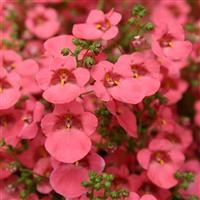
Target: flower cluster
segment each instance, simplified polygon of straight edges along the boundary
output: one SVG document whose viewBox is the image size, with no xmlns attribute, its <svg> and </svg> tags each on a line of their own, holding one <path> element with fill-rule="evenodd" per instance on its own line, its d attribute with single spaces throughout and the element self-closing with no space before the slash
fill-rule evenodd
<svg viewBox="0 0 200 200">
<path fill-rule="evenodd" d="M 178 1 L 166 0 L 139 1 L 133 0 L 125 1 L 83 0 L 79 1 L 51 0 L 18 0 L 14 1 L 3 0 L 0 6 L 1 15 L 0 20 L 0 128 L 0 194 L 1 200 L 40 200 L 112 200 L 200 200 L 200 36 L 199 1 L 176 0 Z"/>
</svg>

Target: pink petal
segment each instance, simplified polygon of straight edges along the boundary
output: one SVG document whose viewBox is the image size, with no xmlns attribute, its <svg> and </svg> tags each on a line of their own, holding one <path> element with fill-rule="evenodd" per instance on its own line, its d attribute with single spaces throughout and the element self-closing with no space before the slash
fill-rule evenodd
<svg viewBox="0 0 200 200">
<path fill-rule="evenodd" d="M 162 165 L 157 162 L 152 162 L 149 167 L 148 170 L 147 174 L 149 178 L 153 183 L 159 187 L 164 189 L 168 189 L 174 187 L 178 182 L 174 175 L 176 171 L 176 168 L 170 163 L 166 163 Z"/>
<path fill-rule="evenodd" d="M 137 159 L 139 163 L 144 169 L 148 169 L 148 167 L 150 162 L 151 156 L 151 152 L 147 149 L 144 149 L 140 150 L 137 154 Z"/>
<path fill-rule="evenodd" d="M 7 109 L 13 106 L 14 106 L 14 105 L 18 100 L 19 99 L 21 94 L 20 93 L 18 89 L 6 89 L 2 92 L 0 92 L 0 110 L 3 109 Z"/>
<path fill-rule="evenodd" d="M 73 43 L 72 44 L 72 39 L 75 38 L 71 35 L 62 35 L 54 37 L 53 37 L 49 39 L 44 43 L 44 47 L 48 54 L 57 57 L 55 56 L 62 57 L 61 50 L 64 48 L 68 48 L 72 50 L 73 51 L 75 47 Z"/>
<path fill-rule="evenodd" d="M 28 59 L 17 63 L 16 66 L 16 70 L 20 75 L 25 76 L 30 76 L 35 75 L 38 70 L 39 70 L 39 66 L 38 66 L 37 62 L 31 59 Z"/>
<path fill-rule="evenodd" d="M 72 31 L 74 36 L 78 38 L 89 40 L 95 40 L 100 39 L 102 35 L 102 31 L 98 30 L 95 26 L 96 25 L 90 24 L 75 24 Z"/>
<path fill-rule="evenodd" d="M 154 196 L 149 194 L 146 194 L 142 196 L 143 197 L 139 199 L 141 200 L 157 200 Z"/>
<path fill-rule="evenodd" d="M 89 112 L 84 112 L 82 116 L 82 123 L 84 131 L 87 135 L 91 135 L 96 130 L 98 123 L 98 121 L 95 115 Z"/>
<path fill-rule="evenodd" d="M 188 57 L 188 56 L 190 53 L 192 49 L 192 44 L 190 42 L 186 41 L 175 41 L 172 43 L 172 47 L 168 47 L 163 49 L 164 54 L 171 59 L 176 60 L 180 60 L 184 58 Z"/>
<path fill-rule="evenodd" d="M 108 18 L 111 25 L 116 25 L 121 21 L 122 15 L 120 13 L 116 12 L 113 12 L 111 9 L 111 13 L 110 11 L 106 16 Z"/>
<path fill-rule="evenodd" d="M 118 86 L 116 87 L 111 88 L 110 91 L 111 95 L 117 100 L 121 101 L 125 103 L 136 104 L 140 103 L 143 99 L 145 97 L 144 90 L 141 84 L 138 83 L 138 82 L 131 78 L 132 79 L 129 79 L 121 80 Z"/>
<path fill-rule="evenodd" d="M 115 26 L 113 26 L 105 32 L 102 36 L 102 39 L 105 40 L 110 40 L 117 36 L 118 32 L 119 32 L 117 27 Z"/>
<path fill-rule="evenodd" d="M 81 167 L 77 167 L 72 165 L 64 165 L 57 168 L 57 169 L 53 171 L 50 177 L 50 183 L 54 190 L 58 193 L 62 195 L 66 198 L 73 198 L 78 197 L 87 192 L 86 188 L 81 185 L 82 182 L 86 180 L 88 180 L 88 171 L 85 169 Z"/>
<path fill-rule="evenodd" d="M 87 135 L 80 131 L 76 129 L 66 130 L 68 129 L 63 129 L 61 130 L 53 133 L 46 139 L 45 146 L 46 150 L 50 153 L 50 155 L 59 161 L 66 163 L 73 163 L 81 159 L 87 155 L 91 148 L 91 142 L 90 138 Z"/>
<path fill-rule="evenodd" d="M 42 120 L 41 123 L 42 130 L 45 134 L 46 135 L 48 136 L 48 134 L 54 131 L 55 131 L 54 128 L 58 120 L 58 117 L 55 115 L 51 113 L 49 113 L 45 115 Z"/>
<path fill-rule="evenodd" d="M 173 146 L 170 141 L 169 141 L 166 139 L 159 139 L 155 138 L 152 140 L 151 141 L 149 145 L 149 149 L 152 151 L 167 151 L 171 150 Z"/>
<path fill-rule="evenodd" d="M 134 192 L 130 192 L 129 197 L 128 196 L 127 200 L 140 200 L 140 198 L 138 194 Z"/>
<path fill-rule="evenodd" d="M 116 115 L 117 119 L 119 123 L 127 132 L 131 137 L 137 137 L 137 131 L 136 118 L 134 114 L 126 107 L 125 106 L 120 109 L 120 106 L 119 109 L 119 114 Z"/>
<path fill-rule="evenodd" d="M 38 130 L 38 125 L 36 123 L 33 123 L 29 124 L 24 124 L 24 125 L 18 135 L 18 137 L 22 138 L 23 139 L 32 139 L 36 137 Z"/>
<path fill-rule="evenodd" d="M 36 75 L 36 80 L 40 88 L 44 90 L 47 89 L 49 84 L 50 84 L 51 78 L 53 73 L 46 67 L 43 68 L 42 67 Z"/>
<path fill-rule="evenodd" d="M 112 99 L 111 98 L 108 92 L 102 82 L 98 81 L 96 82 L 95 83 L 93 87 L 94 90 L 97 97 L 104 101 L 108 101 Z"/>
<path fill-rule="evenodd" d="M 74 76 L 75 74 L 76 80 L 79 86 L 83 86 L 89 81 L 90 77 L 90 73 L 87 69 L 79 67 L 80 68 L 75 69 L 73 72 Z"/>
<path fill-rule="evenodd" d="M 57 104 L 62 104 L 67 103 L 74 100 L 81 94 L 81 90 L 77 85 L 69 83 L 68 83 L 64 85 L 54 85 L 50 87 L 46 90 L 45 90 L 43 94 L 43 98 L 52 103 Z"/>
<path fill-rule="evenodd" d="M 98 22 L 103 22 L 105 20 L 105 16 L 103 12 L 100 10 L 98 10 L 94 9 L 96 10 L 91 10 L 87 18 L 86 23 L 91 24 L 100 23 Z"/>
<path fill-rule="evenodd" d="M 153 78 L 149 76 L 141 76 L 143 77 L 139 77 L 138 79 L 141 83 L 141 85 L 143 85 L 146 95 L 146 96 L 150 96 L 154 94 L 159 90 L 160 86 L 160 81 L 157 79 Z"/>
</svg>

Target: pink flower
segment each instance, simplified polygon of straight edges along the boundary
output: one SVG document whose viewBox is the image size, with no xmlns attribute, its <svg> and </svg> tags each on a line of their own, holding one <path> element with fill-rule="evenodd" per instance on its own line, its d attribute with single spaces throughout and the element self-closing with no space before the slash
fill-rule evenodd
<svg viewBox="0 0 200 200">
<path fill-rule="evenodd" d="M 58 193 L 62 195 L 66 198 L 75 198 L 81 196 L 81 195 L 86 193 L 86 188 L 81 185 L 82 182 L 88 180 L 88 170 L 84 169 L 83 167 L 79 167 L 72 165 L 62 165 L 54 170 L 51 174 L 50 177 L 50 183 L 53 189 Z"/>
<path fill-rule="evenodd" d="M 38 71 L 39 71 L 39 67 L 37 63 L 37 62 L 32 59 L 25 59 L 27 60 L 20 61 L 16 63 L 16 72 L 20 75 L 21 79 L 21 87 L 22 85 L 21 92 L 24 96 L 25 95 L 35 94 L 41 92 L 41 90 L 38 85 L 35 79 L 35 76 Z"/>
<path fill-rule="evenodd" d="M 186 150 L 188 146 L 192 143 L 192 134 L 190 130 L 185 127 L 181 126 L 178 124 L 174 124 L 174 127 L 172 132 L 168 131 L 162 132 L 164 133 L 159 133 L 158 136 L 160 138 L 164 138 L 171 142 L 171 144 L 173 145 L 173 149 L 174 148 L 184 151 L 182 150 Z"/>
<path fill-rule="evenodd" d="M 52 8 L 45 8 L 45 7 L 41 5 L 37 5 L 37 6 L 29 10 L 28 13 L 25 23 L 26 26 L 30 32 L 31 32 L 38 37 L 42 39 L 46 39 L 56 34 L 58 31 L 60 24 L 59 25 L 58 17 L 56 11 Z"/>
<path fill-rule="evenodd" d="M 190 42 L 186 41 L 185 40 L 184 31 L 181 25 L 176 23 L 173 20 L 173 23 L 169 21 L 168 23 L 165 22 L 157 24 L 155 31 L 152 36 L 152 43 L 151 41 L 152 46 L 152 50 L 155 54 L 161 58 L 177 61 L 183 60 L 188 57 L 188 56 L 192 49 L 192 46 Z"/>
<path fill-rule="evenodd" d="M 89 40 L 95 40 L 99 39 L 108 40 L 113 39 L 118 33 L 118 29 L 116 25 L 120 22 L 121 18 L 121 14 L 120 14 L 116 12 L 112 9 L 111 11 L 105 14 L 100 10 L 92 10 L 89 14 L 87 18 L 86 23 L 80 24 L 75 24 L 73 27 L 73 34 L 75 37 L 84 39 Z"/>
<path fill-rule="evenodd" d="M 135 53 L 131 55 L 123 55 L 119 57 L 117 63 L 113 64 L 107 61 L 102 61 L 93 68 L 92 75 L 96 82 L 95 82 L 94 86 L 94 90 L 97 96 L 98 97 L 105 101 L 109 101 L 113 99 L 111 97 L 117 100 L 125 103 L 136 104 L 142 101 L 145 96 L 149 96 L 154 94 L 158 90 L 160 86 L 160 82 L 158 77 L 159 75 L 159 66 L 155 60 L 148 53 L 144 54 L 140 53 Z"/>
<path fill-rule="evenodd" d="M 12 50 L 0 50 L 0 58 L 1 62 L 0 63 L 0 67 L 2 67 L 9 73 L 15 72 L 16 70 L 16 63 L 21 61 L 22 60 L 21 56 L 14 51 Z"/>
<path fill-rule="evenodd" d="M 165 75 L 162 80 L 161 85 L 160 91 L 163 96 L 166 97 L 167 101 L 168 106 L 169 105 L 177 103 L 182 97 L 183 93 L 187 90 L 188 86 L 188 83 L 184 80 L 180 78 L 174 77 L 170 77 L 166 75 Z"/>
<path fill-rule="evenodd" d="M 156 185 L 161 188 L 166 189 L 168 189 L 175 186 L 178 182 L 175 178 L 174 175 L 176 171 L 180 168 L 184 161 L 184 154 L 180 151 L 175 149 L 174 150 L 172 145 L 168 140 L 164 139 L 153 139 L 150 143 L 148 148 L 140 150 L 137 155 L 137 157 L 138 161 L 143 168 L 147 170 L 147 175 L 150 180 Z"/>
<path fill-rule="evenodd" d="M 14 162 L 15 161 L 13 157 L 9 154 L 5 152 L 1 151 L 0 154 L 0 180 L 8 178 L 11 174 L 15 172 L 15 171 L 18 170 L 11 166 L 12 162 Z"/>
<path fill-rule="evenodd" d="M 136 118 L 135 116 L 129 107 L 124 105 L 121 103 L 116 102 L 112 101 L 113 102 L 108 102 L 107 106 L 109 111 L 117 118 L 117 120 L 121 126 L 125 129 L 128 135 L 132 137 L 137 137 L 137 129 Z"/>
<path fill-rule="evenodd" d="M 9 73 L 9 74 L 2 68 L 0 68 L 0 110 L 5 109 L 7 109 L 11 107 L 17 102 L 20 97 L 21 94 L 19 90 L 20 86 L 20 80 L 18 75 L 14 73 Z"/>
<path fill-rule="evenodd" d="M 18 134 L 18 137 L 25 139 L 31 139 L 35 138 L 38 132 L 39 126 L 38 128 L 38 123 L 39 123 L 43 115 L 44 111 L 44 106 L 39 102 L 37 102 L 33 100 L 27 100 L 26 103 L 24 110 L 24 111 L 21 121 L 22 119 L 22 126 Z"/>
<path fill-rule="evenodd" d="M 19 142 L 19 138 L 17 136 L 18 133 L 21 129 L 21 120 L 20 120 L 22 116 L 22 112 L 19 110 L 18 110 L 11 108 L 12 109 L 2 110 L 1 109 L 0 116 L 0 141 L 1 139 L 5 140 L 6 144 L 9 144 L 15 147 L 18 143 Z"/>
<path fill-rule="evenodd" d="M 132 191 L 127 199 L 128 200 L 157 200 L 153 195 L 147 194 L 144 195 L 140 198 L 138 194 L 133 192 Z"/>
<path fill-rule="evenodd" d="M 45 41 L 44 45 L 45 53 L 48 56 L 59 57 L 63 57 L 63 54 L 62 56 L 61 52 L 63 48 L 68 48 L 72 51 L 74 51 L 75 47 L 76 46 L 72 43 L 72 39 L 75 38 L 71 35 L 61 35 L 59 36 L 53 37 Z"/>
<path fill-rule="evenodd" d="M 43 97 L 48 101 L 52 103 L 58 104 L 62 104 L 70 102 L 74 100 L 83 92 L 84 92 L 84 88 L 85 84 L 89 81 L 90 75 L 89 71 L 87 69 L 79 67 L 80 68 L 76 68 L 76 62 L 74 58 L 70 56 L 68 56 L 64 58 L 55 58 L 50 65 L 50 67 L 46 67 L 42 68 L 41 69 L 36 76 L 36 78 L 40 87 L 44 90 Z"/>
<path fill-rule="evenodd" d="M 46 115 L 43 119 L 41 125 L 44 132 L 47 136 L 46 142 L 45 143 L 45 147 L 52 156 L 59 161 L 67 163 L 73 163 L 81 159 L 87 155 L 91 148 L 91 142 L 89 137 L 95 130 L 97 126 L 97 118 L 93 114 L 89 112 L 85 112 L 81 104 L 77 102 L 73 102 L 63 105 L 56 105 L 53 112 Z"/>
<path fill-rule="evenodd" d="M 37 185 L 37 191 L 38 191 L 43 194 L 47 194 L 51 192 L 52 190 L 52 188 L 49 182 L 49 179 L 50 173 L 52 170 L 53 169 L 51 165 L 50 158 L 48 157 L 44 157 L 46 158 L 42 158 L 38 160 L 34 167 L 33 172 L 38 175 L 42 176 L 44 179 L 38 184 Z"/>
<path fill-rule="evenodd" d="M 144 97 L 142 89 L 142 85 L 141 85 L 137 83 L 133 84 L 131 79 L 130 81 L 129 77 L 130 75 L 125 74 L 121 73 L 122 69 L 120 68 L 124 65 L 120 65 L 115 64 L 115 65 L 107 61 L 100 61 L 92 70 L 92 76 L 95 80 L 95 82 L 93 88 L 97 97 L 104 101 L 109 101 L 113 98 L 119 101 L 121 101 L 127 103 L 136 104 L 142 101 L 143 97 Z"/>
</svg>

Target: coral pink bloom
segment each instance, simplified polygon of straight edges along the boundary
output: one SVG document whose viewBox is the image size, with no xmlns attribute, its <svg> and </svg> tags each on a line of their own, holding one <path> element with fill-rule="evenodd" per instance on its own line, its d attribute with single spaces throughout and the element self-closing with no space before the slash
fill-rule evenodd
<svg viewBox="0 0 200 200">
<path fill-rule="evenodd" d="M 44 111 L 44 105 L 39 102 L 37 102 L 33 100 L 27 100 L 25 104 L 26 104 L 25 106 L 23 115 L 21 119 L 23 124 L 21 129 L 18 134 L 18 138 L 19 137 L 23 139 L 33 139 L 37 135 L 38 129 L 38 124 L 40 121 L 43 115 Z"/>
<path fill-rule="evenodd" d="M 191 144 L 192 140 L 192 132 L 188 129 L 185 127 L 181 126 L 178 124 L 174 124 L 174 128 L 172 132 L 168 131 L 162 132 L 164 133 L 159 133 L 158 136 L 160 138 L 164 138 L 170 141 L 173 146 L 175 146 L 172 148 L 176 148 L 180 150 L 184 150 Z"/>
<path fill-rule="evenodd" d="M 170 77 L 166 75 L 163 79 L 161 83 L 161 87 L 160 91 L 163 96 L 166 97 L 167 101 L 168 106 L 169 105 L 177 103 L 182 97 L 183 93 L 187 90 L 188 86 L 188 83 L 184 80 L 180 78 L 174 77 Z"/>
<path fill-rule="evenodd" d="M 84 88 L 85 84 L 89 81 L 90 75 L 89 71 L 87 69 L 79 67 L 80 68 L 76 68 L 76 62 L 74 58 L 75 57 L 68 56 L 64 58 L 54 58 L 50 66 L 51 67 L 45 67 L 40 70 L 36 76 L 36 78 L 40 87 L 44 90 L 43 97 L 48 101 L 52 103 L 58 104 L 62 104 L 70 102 L 77 98 L 84 90 Z"/>
<path fill-rule="evenodd" d="M 59 57 L 63 57 L 63 54 L 62 56 L 61 52 L 63 48 L 68 48 L 72 51 L 74 51 L 75 47 L 74 43 L 73 45 L 72 39 L 75 38 L 71 35 L 61 35 L 59 36 L 53 37 L 49 39 L 46 42 L 45 40 L 44 46 L 45 52 L 47 56 Z"/>
<path fill-rule="evenodd" d="M 42 158 L 38 160 L 34 167 L 33 171 L 34 173 L 43 177 L 44 177 L 44 180 L 38 184 L 37 185 L 37 191 L 38 191 L 43 194 L 47 194 L 51 192 L 52 190 L 52 188 L 49 182 L 49 177 L 52 170 L 53 169 L 51 165 L 50 158 L 46 157 L 44 158 Z"/>
<path fill-rule="evenodd" d="M 126 199 L 129 200 L 157 200 L 153 195 L 147 194 L 146 194 L 141 197 L 139 197 L 139 195 L 137 193 L 131 192 L 128 198 Z"/>
<path fill-rule="evenodd" d="M 169 108 L 171 107 L 161 106 L 158 111 L 157 113 L 157 117 L 155 121 L 152 125 L 152 127 L 156 129 L 160 132 L 172 132 L 174 131 L 175 121 L 175 116 L 173 114 L 172 109 Z"/>
<path fill-rule="evenodd" d="M 53 189 L 58 193 L 62 195 L 66 198 L 68 199 L 71 198 L 75 198 L 81 196 L 81 195 L 86 193 L 86 188 L 81 185 L 82 182 L 88 180 L 88 170 L 85 169 L 81 167 L 79 167 L 72 165 L 64 165 L 57 168 L 51 173 L 50 178 L 50 183 Z"/>
<path fill-rule="evenodd" d="M 95 130 L 97 126 L 97 118 L 93 114 L 89 112 L 85 112 L 81 104 L 77 102 L 73 102 L 63 105 L 56 105 L 53 112 L 46 115 L 43 119 L 41 123 L 42 128 L 47 137 L 45 144 L 47 150 L 53 157 L 59 161 L 67 163 L 73 163 L 81 159 L 87 155 L 91 148 L 91 141 L 89 137 Z"/>
<path fill-rule="evenodd" d="M 0 68 L 0 110 L 3 109 L 7 109 L 13 106 L 17 101 L 20 97 L 21 94 L 19 90 L 20 86 L 20 80 L 18 75 L 14 73 L 7 73 L 4 68 Z"/>
<path fill-rule="evenodd" d="M 136 92 L 143 93 L 143 98 L 146 96 L 150 96 L 157 92 L 160 86 L 160 73 L 159 75 L 160 70 L 160 66 L 151 52 L 145 51 L 147 52 L 141 53 L 137 52 L 130 55 L 123 55 L 121 56 L 116 64 L 116 70 L 130 79 L 127 79 L 130 81 L 132 85 L 139 85 L 142 87 L 140 91 L 134 91 Z M 126 91 L 126 88 L 124 86 L 123 91 Z"/>
<path fill-rule="evenodd" d="M 18 169 L 12 168 L 12 166 L 10 164 L 15 161 L 13 157 L 9 154 L 5 152 L 0 151 L 0 180 L 7 178 L 14 172 Z"/>
<path fill-rule="evenodd" d="M 41 5 L 38 5 L 32 9 L 29 10 L 28 13 L 25 23 L 28 30 L 32 33 L 38 37 L 42 39 L 46 39 L 54 35 L 58 32 L 60 24 L 59 23 L 57 13 L 53 8 L 45 8 L 45 7 Z"/>
<path fill-rule="evenodd" d="M 32 59 L 25 59 L 27 60 L 20 61 L 16 63 L 16 72 L 20 75 L 21 79 L 21 87 L 22 85 L 21 93 L 25 95 L 33 93 L 37 93 L 41 91 L 41 90 L 38 85 L 35 79 L 35 76 L 38 71 L 39 71 L 39 67 L 37 63 L 37 62 Z"/>
<path fill-rule="evenodd" d="M 46 151 L 44 146 L 45 138 L 43 134 L 44 133 L 39 132 L 37 136 L 32 140 L 29 140 L 28 142 L 28 146 L 29 148 L 23 151 L 21 154 L 17 155 L 18 160 L 24 165 L 22 166 L 29 168 L 33 169 L 36 163 L 39 159 L 44 158 L 48 156 L 49 156 L 48 152 Z"/>
<path fill-rule="evenodd" d="M 187 20 L 188 15 L 190 11 L 190 6 L 184 1 L 170 1 L 162 0 L 157 4 L 156 4 L 155 8 L 153 8 L 152 16 L 153 22 L 155 22 L 157 24 L 165 22 L 171 20 L 173 20 L 181 24 L 184 24 Z"/>
<path fill-rule="evenodd" d="M 13 109 L 10 109 L 6 110 L 2 110 L 0 113 L 0 140 L 3 139 L 4 139 L 6 143 L 12 145 L 12 146 L 16 146 L 19 140 L 17 137 L 18 132 L 21 130 L 21 120 L 20 120 L 22 116 L 22 112 L 19 110 Z"/>
<path fill-rule="evenodd" d="M 1 62 L 0 63 L 0 67 L 2 67 L 9 73 L 10 73 L 16 70 L 16 63 L 22 60 L 21 56 L 14 51 L 12 50 L 0 50 L 0 58 Z"/>
<path fill-rule="evenodd" d="M 188 56 L 192 49 L 192 46 L 190 42 L 186 41 L 185 40 L 184 31 L 181 25 L 174 22 L 168 23 L 169 24 L 164 23 L 160 23 L 156 26 L 155 31 L 152 35 L 152 43 L 151 41 L 152 46 L 152 50 L 158 57 L 171 60 L 176 61 L 184 60 Z"/>
<path fill-rule="evenodd" d="M 107 61 L 100 61 L 92 70 L 92 76 L 95 80 L 95 82 L 93 88 L 97 97 L 104 101 L 109 101 L 113 98 L 117 100 L 122 102 L 136 104 L 142 101 L 143 97 L 144 97 L 141 85 L 136 83 L 134 84 L 129 80 L 127 80 L 127 75 L 120 72 L 123 71 L 119 68 L 116 68 L 115 65 Z"/>
<path fill-rule="evenodd" d="M 90 152 L 89 154 L 77 163 L 76 164 L 77 166 L 81 166 L 85 168 L 86 168 L 91 171 L 91 170 L 94 171 L 101 173 L 104 169 L 105 165 L 105 162 L 103 158 L 96 153 L 94 152 Z"/>
<path fill-rule="evenodd" d="M 121 18 L 121 14 L 120 14 L 116 12 L 112 9 L 111 11 L 106 14 L 105 14 L 100 10 L 92 10 L 88 16 L 86 22 L 87 23 L 79 24 L 75 24 L 73 27 L 73 34 L 75 37 L 84 39 L 89 40 L 95 40 L 99 39 L 108 40 L 113 39 L 118 33 L 118 28 L 116 25 L 120 22 Z"/>
<path fill-rule="evenodd" d="M 180 151 L 175 149 L 174 150 L 172 145 L 168 140 L 164 139 L 153 139 L 150 143 L 148 149 L 143 149 L 138 152 L 137 157 L 138 161 L 143 168 L 147 170 L 147 175 L 150 180 L 156 185 L 161 188 L 166 189 L 168 189 L 175 186 L 178 182 L 175 178 L 174 175 L 176 171 L 180 168 L 184 161 L 184 154 Z"/>
<path fill-rule="evenodd" d="M 107 106 L 109 110 L 117 119 L 117 120 L 121 126 L 125 129 L 128 135 L 132 137 L 137 137 L 137 129 L 136 118 L 135 116 L 129 107 L 124 105 L 125 104 L 119 103 L 112 101 L 113 102 L 108 102 Z"/>
</svg>

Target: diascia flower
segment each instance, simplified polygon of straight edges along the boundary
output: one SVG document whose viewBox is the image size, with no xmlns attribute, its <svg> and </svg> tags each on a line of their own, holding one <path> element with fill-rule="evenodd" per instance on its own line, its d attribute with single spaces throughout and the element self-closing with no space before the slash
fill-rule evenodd
<svg viewBox="0 0 200 200">
<path fill-rule="evenodd" d="M 157 200 L 153 195 L 147 194 L 146 194 L 141 197 L 136 193 L 133 192 L 132 191 L 127 199 L 128 200 Z"/>
<path fill-rule="evenodd" d="M 29 10 L 25 23 L 28 30 L 32 33 L 38 37 L 42 39 L 46 39 L 52 36 L 58 32 L 60 24 L 59 23 L 57 13 L 53 8 L 47 8 L 41 5 L 38 5 L 32 9 Z"/>
<path fill-rule="evenodd" d="M 94 90 L 96 94 L 101 100 L 108 101 L 112 100 L 111 96 L 112 97 L 117 100 L 125 103 L 136 104 L 142 101 L 145 96 L 149 96 L 153 94 L 158 90 L 160 86 L 160 82 L 158 78 L 159 74 L 159 67 L 158 63 L 151 59 L 148 54 L 135 53 L 131 55 L 124 55 L 120 56 L 117 62 L 113 64 L 107 61 L 101 61 L 94 67 L 92 71 L 92 75 L 96 82 L 94 84 Z M 144 61 L 144 57 L 148 58 L 148 61 Z"/>
<path fill-rule="evenodd" d="M 152 35 L 151 47 L 153 52 L 162 59 L 167 59 L 175 61 L 179 61 L 183 59 L 183 60 L 188 56 L 192 49 L 192 45 L 190 42 L 186 41 L 185 42 L 185 38 L 184 31 L 181 25 L 176 23 L 175 21 L 170 21 L 167 23 L 165 22 L 157 24 L 155 31 Z"/>
<path fill-rule="evenodd" d="M 76 68 L 76 62 L 74 57 L 68 56 L 64 58 L 54 58 L 50 65 L 50 67 L 47 66 L 42 68 L 41 69 L 36 76 L 36 78 L 40 87 L 44 90 L 43 97 L 48 101 L 52 103 L 59 104 L 69 103 L 70 102 L 74 100 L 83 92 L 84 92 L 84 88 L 85 84 L 89 81 L 90 75 L 89 71 L 87 69 L 79 67 L 80 68 Z"/>
<path fill-rule="evenodd" d="M 100 61 L 92 70 L 92 77 L 94 78 L 95 82 L 93 88 L 97 97 L 104 101 L 109 101 L 113 98 L 119 101 L 121 101 L 127 103 L 136 104 L 142 101 L 142 100 L 144 96 L 141 84 L 138 83 L 132 84 L 131 80 L 127 80 L 127 75 L 122 73 L 123 70 L 119 67 L 115 67 L 117 66 L 117 64 L 115 65 L 107 61 Z M 126 91 L 123 90 L 126 88 Z"/>
<path fill-rule="evenodd" d="M 174 176 L 175 172 L 179 169 L 184 162 L 184 154 L 180 151 L 176 149 L 173 149 L 173 146 L 168 140 L 164 139 L 153 139 L 150 143 L 148 147 L 148 148 L 140 150 L 137 155 L 137 157 L 138 161 L 143 168 L 147 170 L 147 175 L 152 182 L 159 187 L 160 187 L 164 189 L 168 189 L 175 186 L 178 182 L 175 178 Z"/>
<path fill-rule="evenodd" d="M 89 112 L 85 112 L 81 104 L 75 101 L 68 104 L 62 105 L 56 105 L 53 112 L 46 115 L 41 122 L 42 128 L 47 137 L 45 144 L 45 147 L 52 156 L 59 161 L 67 163 L 73 163 L 81 159 L 86 155 L 87 155 L 91 148 L 91 141 L 89 137 L 95 130 L 97 126 L 97 118 L 93 114 Z"/>
<path fill-rule="evenodd" d="M 73 38 L 75 38 L 71 35 L 61 35 L 59 36 L 53 37 L 48 39 L 48 40 L 45 41 L 44 46 L 45 51 L 45 55 L 49 56 L 58 57 L 63 57 L 63 54 L 62 56 L 61 52 L 63 48 L 68 48 L 73 52 L 75 48 L 75 46 L 72 41 Z"/>
<path fill-rule="evenodd" d="M 5 109 L 7 109 L 13 106 L 17 101 L 20 97 L 21 94 L 19 90 L 20 86 L 20 80 L 19 76 L 15 73 L 7 73 L 4 68 L 0 68 L 0 110 Z"/>
<path fill-rule="evenodd" d="M 137 129 L 136 118 L 135 116 L 129 107 L 122 104 L 122 103 L 111 101 L 112 102 L 108 102 L 107 106 L 109 111 L 117 118 L 117 120 L 121 126 L 125 129 L 128 135 L 132 137 L 137 137 Z"/>
<path fill-rule="evenodd" d="M 111 11 L 105 14 L 100 10 L 92 10 L 88 16 L 86 22 L 87 23 L 79 24 L 75 24 L 73 27 L 73 35 L 78 38 L 89 40 L 95 40 L 99 39 L 108 40 L 113 39 L 118 33 L 118 28 L 116 25 L 120 22 L 121 18 L 121 14 L 116 12 L 112 9 Z"/>
<path fill-rule="evenodd" d="M 62 165 L 57 168 L 51 173 L 50 178 L 50 183 L 53 189 L 58 193 L 62 195 L 66 198 L 74 198 L 78 197 L 87 192 L 87 189 L 81 185 L 82 182 L 88 180 L 88 170 L 82 167 L 69 164 L 70 165 Z"/>
</svg>

